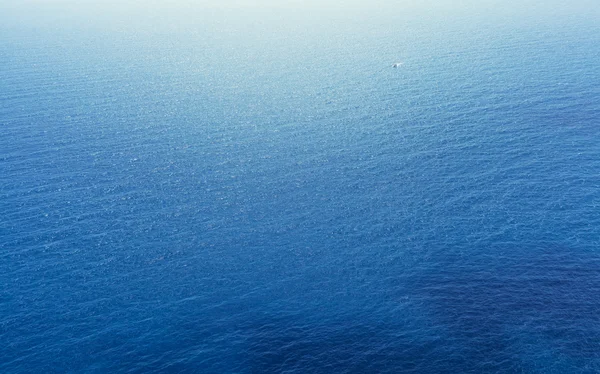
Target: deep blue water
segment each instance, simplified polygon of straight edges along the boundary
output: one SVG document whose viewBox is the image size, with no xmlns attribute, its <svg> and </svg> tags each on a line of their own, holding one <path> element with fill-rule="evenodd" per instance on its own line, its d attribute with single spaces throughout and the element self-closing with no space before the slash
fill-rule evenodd
<svg viewBox="0 0 600 374">
<path fill-rule="evenodd" d="M 63 14 L 50 5 L 38 11 L 5 6 L 0 40 L 0 373 L 122 372 L 280 373 L 599 373 L 600 367 L 600 11 L 596 8 L 489 10 L 485 7 L 446 12 L 314 14 L 221 10 L 193 13 L 182 21 L 172 14 Z"/>
</svg>

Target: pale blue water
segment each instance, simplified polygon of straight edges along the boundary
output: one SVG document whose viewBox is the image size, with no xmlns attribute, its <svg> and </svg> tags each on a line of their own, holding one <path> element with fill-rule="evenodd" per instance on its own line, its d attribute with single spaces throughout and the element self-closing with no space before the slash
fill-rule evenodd
<svg viewBox="0 0 600 374">
<path fill-rule="evenodd" d="M 482 7 L 460 13 L 313 15 L 250 12 L 234 16 L 232 11 L 195 14 L 179 24 L 173 15 L 124 17 L 110 24 L 102 18 L 6 10 L 0 37 L 0 373 L 66 372 L 337 373 L 600 373 L 600 14 L 596 8 L 553 11 L 533 8 L 497 13 Z"/>
</svg>

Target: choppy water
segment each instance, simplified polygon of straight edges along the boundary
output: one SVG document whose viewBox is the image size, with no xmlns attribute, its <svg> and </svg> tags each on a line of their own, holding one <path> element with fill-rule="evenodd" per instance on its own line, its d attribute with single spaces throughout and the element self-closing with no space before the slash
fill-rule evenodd
<svg viewBox="0 0 600 374">
<path fill-rule="evenodd" d="M 567 14 L 531 11 L 512 14 L 440 14 L 426 18 L 408 15 L 286 18 L 277 12 L 238 18 L 218 11 L 179 24 L 167 16 L 155 19 L 157 27 L 127 21 L 105 24 L 52 16 L 43 22 L 14 8 L 0 30 L 0 366 L 2 373 L 63 372 L 156 372 L 255 373 L 263 372 L 600 373 L 600 26 L 598 9 L 577 10 Z"/>
</svg>

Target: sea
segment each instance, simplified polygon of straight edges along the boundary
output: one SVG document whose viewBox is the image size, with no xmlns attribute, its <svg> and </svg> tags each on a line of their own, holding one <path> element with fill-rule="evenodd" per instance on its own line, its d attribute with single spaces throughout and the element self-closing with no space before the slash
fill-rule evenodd
<svg viewBox="0 0 600 374">
<path fill-rule="evenodd" d="M 271 2 L 267 1 L 185 2 L 0 0 L 0 373 L 600 373 L 600 4 L 596 1 L 427 1 Z"/>
</svg>

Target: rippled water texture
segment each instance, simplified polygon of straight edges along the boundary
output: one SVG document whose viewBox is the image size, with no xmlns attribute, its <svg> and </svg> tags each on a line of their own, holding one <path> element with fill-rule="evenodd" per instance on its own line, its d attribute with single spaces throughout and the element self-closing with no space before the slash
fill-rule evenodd
<svg viewBox="0 0 600 374">
<path fill-rule="evenodd" d="M 600 373 L 600 24 L 597 3 L 586 6 L 505 8 L 498 5 L 446 10 L 389 8 L 385 11 L 305 12 L 189 8 L 178 12 L 73 9 L 70 14 L 48 3 L 35 9 L 4 4 L 0 37 L 0 367 L 2 373 L 68 372 L 337 373 Z"/>
</svg>

